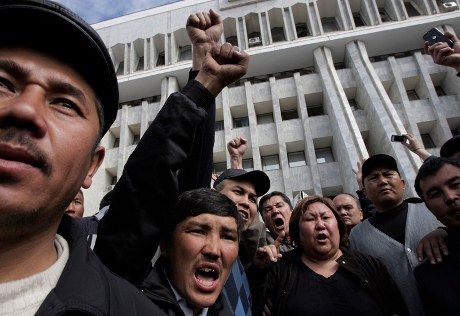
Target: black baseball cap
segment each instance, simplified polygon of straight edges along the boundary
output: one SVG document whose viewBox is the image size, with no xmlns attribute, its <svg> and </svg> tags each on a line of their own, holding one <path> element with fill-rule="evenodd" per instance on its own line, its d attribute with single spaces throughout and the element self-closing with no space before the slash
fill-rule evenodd
<svg viewBox="0 0 460 316">
<path fill-rule="evenodd" d="M 213 186 L 214 188 L 220 183 L 224 180 L 228 179 L 237 180 L 245 180 L 250 182 L 254 185 L 256 192 L 257 196 L 260 197 L 266 193 L 270 188 L 270 180 L 268 176 L 263 171 L 257 170 L 252 171 L 248 172 L 243 169 L 227 169 L 216 179 Z"/>
<path fill-rule="evenodd" d="M 440 152 L 441 157 L 452 157 L 456 152 L 460 151 L 460 136 L 455 136 L 446 141 L 442 146 Z"/>
<path fill-rule="evenodd" d="M 388 155 L 384 154 L 378 154 L 372 156 L 365 161 L 362 167 L 362 182 L 364 186 L 364 181 L 365 179 L 371 172 L 374 168 L 383 166 L 395 171 L 399 173 L 399 172 L 396 161 L 394 158 Z"/>
<path fill-rule="evenodd" d="M 118 107 L 118 84 L 113 64 L 106 46 L 96 31 L 82 19 L 73 12 L 64 6 L 55 2 L 46 0 L 0 0 L 0 27 L 4 30 L 0 42 L 0 47 L 11 46 L 21 46 L 34 49 L 50 55 L 71 66 L 81 75 L 93 89 L 101 102 L 104 112 L 104 125 L 103 134 L 105 134 L 116 118 Z"/>
</svg>

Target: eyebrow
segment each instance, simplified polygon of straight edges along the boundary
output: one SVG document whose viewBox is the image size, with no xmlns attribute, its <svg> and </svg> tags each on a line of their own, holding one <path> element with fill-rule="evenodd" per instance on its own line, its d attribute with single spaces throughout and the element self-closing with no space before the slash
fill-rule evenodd
<svg viewBox="0 0 460 316">
<path fill-rule="evenodd" d="M 77 99 L 82 103 L 86 105 L 87 104 L 87 100 L 82 90 L 79 89 L 73 85 L 69 83 L 56 78 L 51 78 L 48 82 L 52 90 L 58 93 L 65 94 L 73 97 Z"/>
<path fill-rule="evenodd" d="M 191 221 L 193 222 L 189 222 L 186 227 L 189 228 L 196 226 L 204 229 L 209 230 L 213 227 L 207 223 L 195 222 Z M 222 226 L 221 229 L 227 232 L 236 233 L 237 233 L 237 230 L 226 226 Z"/>
<path fill-rule="evenodd" d="M 25 78 L 29 76 L 30 72 L 28 69 L 11 60 L 7 59 L 0 59 L 0 70 L 2 70 L 16 77 Z"/>
<path fill-rule="evenodd" d="M 460 176 L 455 176 L 445 181 L 444 184 L 449 184 L 459 179 L 460 179 Z M 427 191 L 425 194 L 427 196 L 434 191 L 439 189 L 439 186 L 435 186 L 433 187 L 432 187 L 428 190 Z"/>
<path fill-rule="evenodd" d="M 82 103 L 86 105 L 87 104 L 87 100 L 82 90 L 69 83 L 56 78 L 51 78 L 48 83 L 52 89 L 58 93 L 66 94 L 74 97 Z M 0 70 L 2 70 L 17 78 L 21 79 L 26 78 L 30 76 L 30 70 L 22 66 L 14 61 L 7 59 L 0 59 Z"/>
<path fill-rule="evenodd" d="M 256 199 L 257 199 L 257 195 L 254 193 L 250 192 L 246 189 L 240 186 L 240 185 L 236 185 L 232 188 L 237 188 L 241 190 L 246 193 L 247 191 L 250 196 L 255 198 Z"/>
</svg>

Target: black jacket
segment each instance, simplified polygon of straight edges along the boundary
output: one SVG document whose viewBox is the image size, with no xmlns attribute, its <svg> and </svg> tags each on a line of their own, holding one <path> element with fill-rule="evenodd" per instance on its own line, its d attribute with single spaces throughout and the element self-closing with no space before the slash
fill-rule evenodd
<svg viewBox="0 0 460 316">
<path fill-rule="evenodd" d="M 86 234 L 81 224 L 69 216 L 64 214 L 57 232 L 69 243 L 69 258 L 56 286 L 47 296 L 35 315 L 40 316 L 65 315 L 95 315 L 99 316 L 108 315 L 114 316 L 137 315 L 161 315 L 161 310 L 153 304 L 136 288 L 128 282 L 117 276 L 104 267 L 95 254 L 87 247 Z"/>
<path fill-rule="evenodd" d="M 428 260 L 418 266 L 413 270 L 418 283 L 425 311 L 425 316 L 431 316 L 442 315 L 447 316 L 459 314 L 458 302 L 460 298 L 460 275 L 459 271 L 460 261 L 460 234 L 448 229 L 450 239 L 448 242 L 449 256 L 444 256 L 442 262 L 432 266 Z"/>
<path fill-rule="evenodd" d="M 140 288 L 141 288 L 142 292 L 164 312 L 169 316 L 180 315 L 184 315 L 184 314 L 178 303 L 165 274 L 165 260 L 160 256 L 148 277 L 143 282 Z M 229 308 L 226 300 L 223 294 L 221 292 L 214 305 L 209 308 L 207 316 L 231 316 L 232 314 Z"/>
<path fill-rule="evenodd" d="M 253 298 L 253 316 L 261 315 L 267 298 L 269 298 L 273 304 L 272 315 L 284 315 L 285 303 L 293 284 L 293 280 L 296 280 L 300 264 L 303 264 L 301 260 L 302 249 L 299 247 L 291 251 L 283 254 L 281 260 L 275 268 L 269 271 L 257 269 L 253 263 L 247 268 L 247 274 Z M 385 266 L 378 260 L 370 256 L 354 251 L 350 247 L 340 246 L 343 254 L 337 261 L 341 266 L 359 278 L 374 296 L 384 312 L 389 316 L 395 314 L 400 315 L 408 315 L 407 309 L 402 299 L 396 286 L 389 275 Z"/>
</svg>

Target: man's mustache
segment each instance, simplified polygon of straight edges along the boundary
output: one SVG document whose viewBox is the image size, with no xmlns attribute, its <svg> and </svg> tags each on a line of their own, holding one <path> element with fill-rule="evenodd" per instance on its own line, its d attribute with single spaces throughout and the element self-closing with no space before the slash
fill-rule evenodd
<svg viewBox="0 0 460 316">
<path fill-rule="evenodd" d="M 50 176 L 53 170 L 53 167 L 51 161 L 45 153 L 35 143 L 31 137 L 26 133 L 15 130 L 7 130 L 4 134 L 0 136 L 0 141 L 7 143 L 11 143 L 26 148 L 29 153 L 34 156 L 37 161 L 37 166 L 46 176 Z"/>
</svg>

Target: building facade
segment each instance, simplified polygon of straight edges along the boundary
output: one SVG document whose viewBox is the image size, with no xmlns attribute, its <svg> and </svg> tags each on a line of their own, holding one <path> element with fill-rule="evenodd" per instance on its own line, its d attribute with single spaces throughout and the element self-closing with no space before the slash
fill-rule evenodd
<svg viewBox="0 0 460 316">
<path fill-rule="evenodd" d="M 94 178 L 92 187 L 85 192 L 86 216 L 96 212 L 101 198 L 116 182 L 121 175 L 126 161 L 170 94 L 181 89 L 186 83 L 191 65 L 191 46 L 184 24 L 191 13 L 213 9 L 223 17 L 225 29 L 220 42 L 231 42 L 250 53 L 250 66 L 246 76 L 223 90 L 216 100 L 216 139 L 214 149 L 214 161 L 216 173 L 231 166 L 225 143 L 240 135 L 250 141 L 243 162 L 244 168 L 265 170 L 271 180 L 271 190 L 279 190 L 292 197 L 301 192 L 332 197 L 342 192 L 354 193 L 358 188 L 353 170 L 360 159 L 379 153 L 385 153 L 397 158 L 402 177 L 406 179 L 406 196 L 416 196 L 413 184 L 421 160 L 400 144 L 389 141 L 392 135 L 410 133 L 422 142 L 429 152 L 439 155 L 439 149 L 445 141 L 460 131 L 460 101 L 457 95 L 460 87 L 460 80 L 453 69 L 436 65 L 422 51 L 424 34 L 434 26 L 443 31 L 460 32 L 460 0 L 413 0 L 206 0 L 185 0 L 98 23 L 93 25 L 109 48 L 118 77 L 120 92 L 120 105 L 116 121 L 101 142 L 107 150 L 105 160 Z"/>
</svg>

